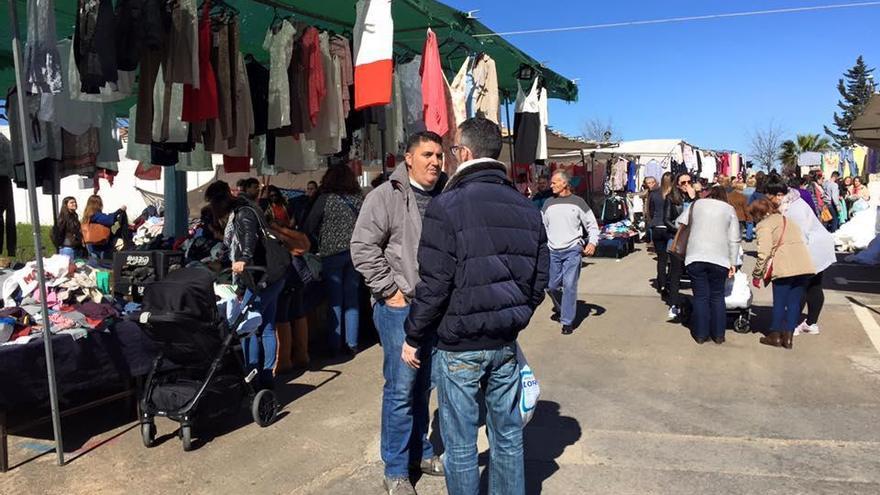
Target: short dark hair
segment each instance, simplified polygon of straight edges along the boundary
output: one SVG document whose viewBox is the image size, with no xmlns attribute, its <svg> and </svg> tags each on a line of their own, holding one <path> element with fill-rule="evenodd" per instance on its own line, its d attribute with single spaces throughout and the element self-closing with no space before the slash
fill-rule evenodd
<svg viewBox="0 0 880 495">
<path fill-rule="evenodd" d="M 774 203 L 765 197 L 763 198 L 759 198 L 754 201 L 748 206 L 747 211 L 749 215 L 754 221 L 759 222 L 771 214 L 778 213 L 778 208 Z"/>
<path fill-rule="evenodd" d="M 466 120 L 459 125 L 460 137 L 461 144 L 470 149 L 475 159 L 482 158 L 489 158 L 497 161 L 502 149 L 502 141 L 500 128 L 496 123 L 483 117 L 475 117 Z"/>
<path fill-rule="evenodd" d="M 334 165 L 329 167 L 322 178 L 320 188 L 320 193 L 333 194 L 341 194 L 356 195 L 361 193 L 361 189 L 357 181 L 357 178 L 351 168 L 345 164 L 340 165 Z"/>
<path fill-rule="evenodd" d="M 259 180 L 253 177 L 249 177 L 251 178 L 243 179 L 241 188 L 242 187 L 245 189 L 257 185 L 258 187 L 259 183 Z"/>
<path fill-rule="evenodd" d="M 318 187 L 318 183 L 316 181 L 312 180 L 310 180 L 309 182 L 308 180 L 307 186 L 309 185 L 313 185 L 317 188 Z"/>
<path fill-rule="evenodd" d="M 411 134 L 408 138 L 406 144 L 406 151 L 410 152 L 421 143 L 426 142 L 434 142 L 442 147 L 443 143 L 442 137 L 436 133 L 431 131 L 422 131 Z"/>
<path fill-rule="evenodd" d="M 707 198 L 712 199 L 719 200 L 717 201 L 727 202 L 728 198 L 725 186 L 720 185 L 716 185 L 711 187 L 707 196 Z"/>
<path fill-rule="evenodd" d="M 207 187 L 204 197 L 206 201 L 211 202 L 215 200 L 231 196 L 229 184 L 222 180 L 218 180 Z"/>
<path fill-rule="evenodd" d="M 831 174 L 831 177 L 839 177 L 840 175 L 841 174 L 837 171 L 833 171 Z"/>
<path fill-rule="evenodd" d="M 765 188 L 765 193 L 769 195 L 776 195 L 780 193 L 785 194 L 789 193 L 789 187 L 781 180 L 771 180 L 766 183 Z"/>
</svg>

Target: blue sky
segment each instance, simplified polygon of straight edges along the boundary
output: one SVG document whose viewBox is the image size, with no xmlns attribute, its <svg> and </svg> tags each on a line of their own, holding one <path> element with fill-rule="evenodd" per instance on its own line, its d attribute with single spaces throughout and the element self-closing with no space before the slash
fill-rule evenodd
<svg viewBox="0 0 880 495">
<path fill-rule="evenodd" d="M 822 124 L 830 124 L 838 100 L 837 81 L 861 53 L 870 67 L 880 66 L 880 6 L 848 9 L 558 33 L 509 36 L 508 40 L 567 78 L 579 78 L 580 100 L 573 104 L 550 100 L 550 123 L 569 134 L 579 134 L 586 120 L 611 118 L 624 139 L 683 138 L 700 147 L 748 152 L 752 130 L 774 122 L 788 137 L 807 132 L 822 133 Z M 612 2 L 577 0 L 445 0 L 460 10 L 480 9 L 479 20 L 497 32 L 807 6 L 849 3 L 845 0 L 616 0 Z"/>
</svg>

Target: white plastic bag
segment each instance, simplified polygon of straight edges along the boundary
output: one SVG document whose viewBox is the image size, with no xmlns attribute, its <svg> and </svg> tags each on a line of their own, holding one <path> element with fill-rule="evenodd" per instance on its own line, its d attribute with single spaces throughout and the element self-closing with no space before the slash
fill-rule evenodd
<svg viewBox="0 0 880 495">
<path fill-rule="evenodd" d="M 540 387 L 539 382 L 529 365 L 519 345 L 517 345 L 517 361 L 519 369 L 520 379 L 520 397 L 519 406 L 524 428 L 532 418 L 540 395 Z"/>
</svg>

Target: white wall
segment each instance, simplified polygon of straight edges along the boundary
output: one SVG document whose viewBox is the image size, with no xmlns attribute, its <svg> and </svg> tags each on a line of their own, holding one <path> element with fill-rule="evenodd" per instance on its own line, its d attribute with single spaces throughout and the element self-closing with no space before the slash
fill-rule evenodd
<svg viewBox="0 0 880 495">
<path fill-rule="evenodd" d="M 112 187 L 106 180 L 101 179 L 99 194 L 102 198 L 105 212 L 113 212 L 121 206 L 126 205 L 131 218 L 137 217 L 146 206 L 143 197 L 134 187 L 158 194 L 164 194 L 164 180 L 152 181 L 140 180 L 134 176 L 138 163 L 124 158 L 125 149 L 120 151 L 119 172 Z M 85 180 L 78 176 L 72 176 L 62 179 L 59 201 L 66 196 L 72 196 L 77 199 L 80 215 L 88 198 L 93 192 L 90 180 Z M 16 222 L 31 223 L 30 203 L 27 189 L 13 187 Z M 42 194 L 42 188 L 37 188 L 38 206 L 40 223 L 44 225 L 53 225 L 53 217 L 58 213 L 52 210 L 52 196 Z M 188 172 L 187 177 L 187 186 L 190 191 L 209 182 L 215 177 L 215 172 Z M 11 138 L 8 126 L 0 126 L 0 132 Z M 214 155 L 215 169 L 222 160 L 222 156 Z M 81 188 L 81 182 L 88 182 L 86 189 Z"/>
</svg>

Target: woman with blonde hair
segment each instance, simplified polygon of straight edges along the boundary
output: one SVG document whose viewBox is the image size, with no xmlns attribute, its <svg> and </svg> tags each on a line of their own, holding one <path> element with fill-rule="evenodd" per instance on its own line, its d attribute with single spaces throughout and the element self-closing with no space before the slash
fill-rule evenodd
<svg viewBox="0 0 880 495">
<path fill-rule="evenodd" d="M 113 243 L 118 236 L 112 236 L 111 227 L 119 221 L 120 226 L 117 232 L 124 234 L 124 230 L 128 228 L 125 204 L 112 214 L 103 213 L 103 203 L 101 197 L 97 195 L 93 195 L 88 198 L 81 222 L 82 234 L 82 240 L 90 256 L 105 259 L 113 250 Z"/>
</svg>

